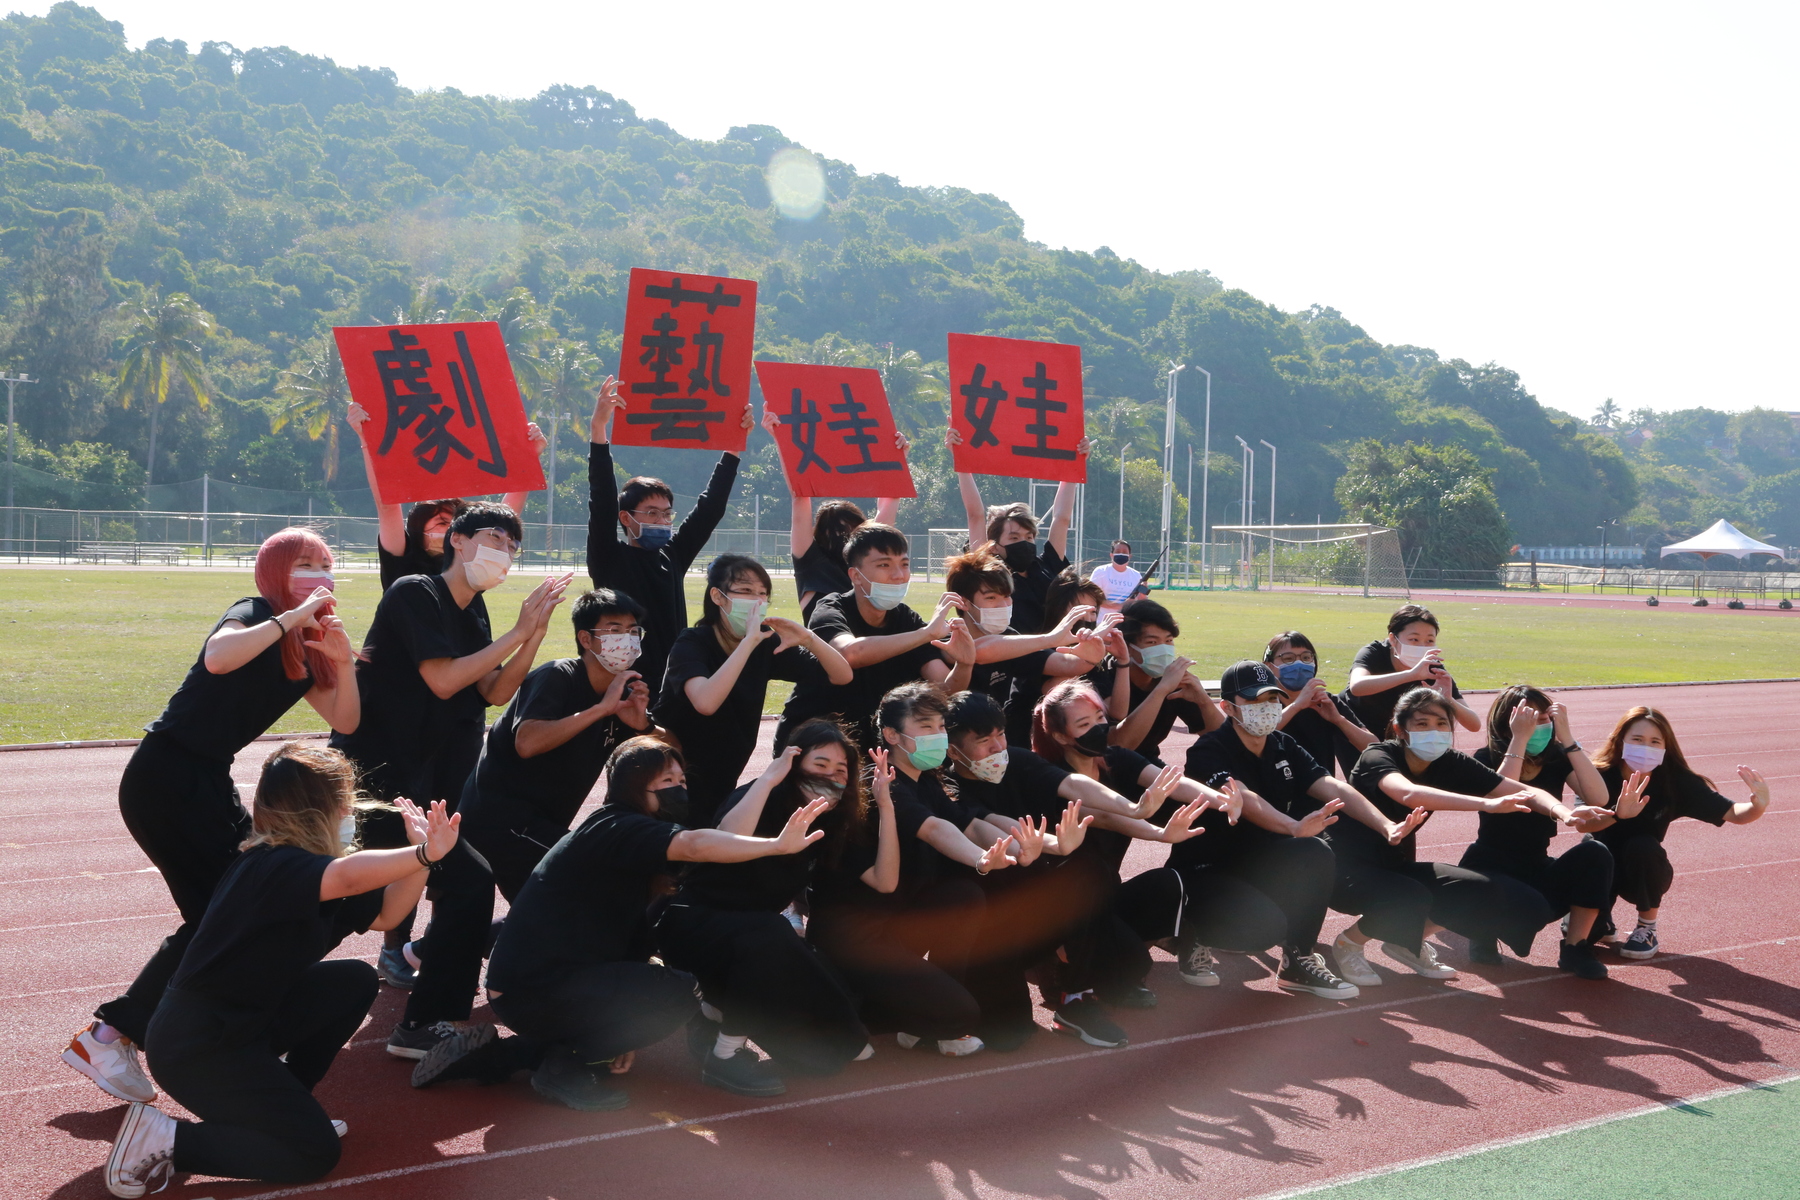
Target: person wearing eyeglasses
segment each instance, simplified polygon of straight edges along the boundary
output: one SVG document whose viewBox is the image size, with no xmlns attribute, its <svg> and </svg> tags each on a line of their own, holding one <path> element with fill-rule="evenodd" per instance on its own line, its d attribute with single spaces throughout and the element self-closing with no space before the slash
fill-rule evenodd
<svg viewBox="0 0 1800 1200">
<path fill-rule="evenodd" d="M 481 751 L 487 706 L 508 704 L 525 678 L 571 576 L 546 578 L 523 600 L 515 626 L 494 639 L 483 594 L 504 582 L 519 548 L 521 527 L 515 512 L 501 505 L 479 502 L 464 508 L 446 539 L 455 559 L 445 573 L 403 577 L 387 590 L 378 605 L 355 670 L 364 705 L 362 721 L 353 733 L 334 735 L 330 743 L 353 761 L 362 787 L 384 800 L 404 796 L 421 805 L 440 799 L 454 809 Z M 410 920 L 390 928 L 378 968 L 391 985 L 412 986 L 415 971 L 402 952 L 411 932 Z M 367 820 L 362 844 L 383 848 L 403 844 L 404 830 L 398 819 L 382 813 Z"/>
<path fill-rule="evenodd" d="M 738 452 L 724 451 L 695 507 L 677 524 L 673 490 L 655 477 L 633 476 L 617 491 L 610 446 L 610 426 L 615 415 L 626 407 L 615 377 L 609 377 L 601 384 L 590 426 L 590 510 L 587 564 L 595 588 L 613 588 L 638 600 L 647 610 L 643 651 L 638 668 L 649 689 L 653 706 L 658 701 L 670 650 L 688 625 L 684 577 L 724 516 L 738 469 Z M 742 427 L 751 428 L 753 412 L 746 406 Z"/>
<path fill-rule="evenodd" d="M 1304 632 L 1291 629 L 1273 636 L 1266 645 L 1263 660 L 1277 676 L 1284 701 L 1279 729 L 1300 743 L 1317 764 L 1329 772 L 1334 762 L 1347 780 L 1362 752 L 1380 739 L 1362 723 L 1354 707 L 1341 695 L 1333 695 L 1319 676 L 1317 649 Z"/>
</svg>

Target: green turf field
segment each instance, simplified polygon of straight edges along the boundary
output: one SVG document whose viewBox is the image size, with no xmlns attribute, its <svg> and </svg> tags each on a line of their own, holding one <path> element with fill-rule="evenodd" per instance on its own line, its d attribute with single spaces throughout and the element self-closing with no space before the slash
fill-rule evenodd
<svg viewBox="0 0 1800 1200">
<path fill-rule="evenodd" d="M 144 569 L 99 570 L 0 569 L 0 743 L 132 737 L 156 714 L 195 658 L 207 632 L 228 603 L 252 591 L 250 573 Z M 1800 621 L 1752 613 L 1699 612 L 1671 605 L 1656 609 L 1607 610 L 1457 602 L 1438 605 L 1446 660 L 1463 688 L 1491 688 L 1526 679 L 1538 685 L 1800 677 Z M 1326 681 L 1341 687 L 1357 647 L 1382 633 L 1392 601 L 1292 593 L 1173 593 L 1162 593 L 1183 627 L 1179 645 L 1208 679 L 1236 658 L 1257 654 L 1270 634 L 1289 628 L 1303 629 L 1320 647 Z M 356 640 L 366 631 L 379 591 L 374 573 L 345 573 L 338 587 L 343 614 Z M 520 575 L 488 598 L 494 623 L 504 629 L 531 583 Z M 312 710 L 300 705 L 283 730 L 323 729 Z M 791 584 L 777 579 L 777 614 L 798 615 Z M 937 590 L 921 579 L 914 584 L 913 607 L 929 612 Z M 689 579 L 690 618 L 698 615 L 700 580 Z M 770 688 L 769 711 L 779 709 L 787 684 Z M 556 656 L 573 653 L 566 634 L 549 644 Z"/>
<path fill-rule="evenodd" d="M 1681 1105 L 1572 1132 L 1303 1194 L 1310 1200 L 1440 1200 L 1448 1196 L 1480 1195 L 1484 1200 L 1679 1200 L 1737 1198 L 1756 1200 L 1800 1196 L 1800 1155 L 1793 1134 L 1800 1121 L 1800 1080 Z"/>
</svg>

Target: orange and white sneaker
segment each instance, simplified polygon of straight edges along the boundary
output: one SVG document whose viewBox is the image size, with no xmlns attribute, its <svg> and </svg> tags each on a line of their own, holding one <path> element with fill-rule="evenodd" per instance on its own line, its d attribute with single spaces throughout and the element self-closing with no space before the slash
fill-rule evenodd
<svg viewBox="0 0 1800 1200">
<path fill-rule="evenodd" d="M 96 1022 L 75 1035 L 61 1057 L 69 1065 L 90 1078 L 107 1094 L 129 1102 L 149 1103 L 157 1098 L 157 1092 L 143 1071 L 136 1046 L 125 1038 L 111 1043 L 102 1042 L 94 1035 L 100 1025 Z"/>
</svg>

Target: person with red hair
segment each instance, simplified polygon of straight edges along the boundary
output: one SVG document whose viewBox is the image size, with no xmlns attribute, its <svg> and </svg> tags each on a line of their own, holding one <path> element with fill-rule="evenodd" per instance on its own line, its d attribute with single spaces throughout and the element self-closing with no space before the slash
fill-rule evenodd
<svg viewBox="0 0 1800 1200">
<path fill-rule="evenodd" d="M 163 942 L 125 993 L 99 1006 L 93 1023 L 76 1034 L 61 1057 L 108 1093 L 126 1101 L 149 1102 L 156 1094 L 137 1060 L 151 1018 L 217 885 L 250 832 L 251 821 L 229 772 L 236 753 L 268 731 L 303 697 L 335 731 L 352 732 L 361 722 L 360 695 L 351 665 L 356 654 L 334 607 L 331 550 L 315 531 L 291 526 L 273 535 L 258 549 L 254 577 L 258 594 L 235 602 L 217 623 L 186 677 L 129 759 L 120 783 L 120 810 L 127 828 L 161 875 L 181 913 L 182 924 Z"/>
</svg>

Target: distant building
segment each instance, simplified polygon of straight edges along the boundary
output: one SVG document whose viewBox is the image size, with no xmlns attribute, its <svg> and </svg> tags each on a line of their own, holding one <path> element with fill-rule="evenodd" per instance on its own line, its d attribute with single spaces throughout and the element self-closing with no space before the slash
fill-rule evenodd
<svg viewBox="0 0 1800 1200">
<path fill-rule="evenodd" d="M 1578 545 L 1574 546 L 1522 546 L 1515 556 L 1515 561 L 1529 561 L 1534 554 L 1540 563 L 1556 563 L 1602 565 L 1602 547 L 1598 545 Z M 1604 548 L 1604 565 L 1638 564 L 1644 561 L 1644 550 L 1643 546 L 1607 544 Z"/>
</svg>

